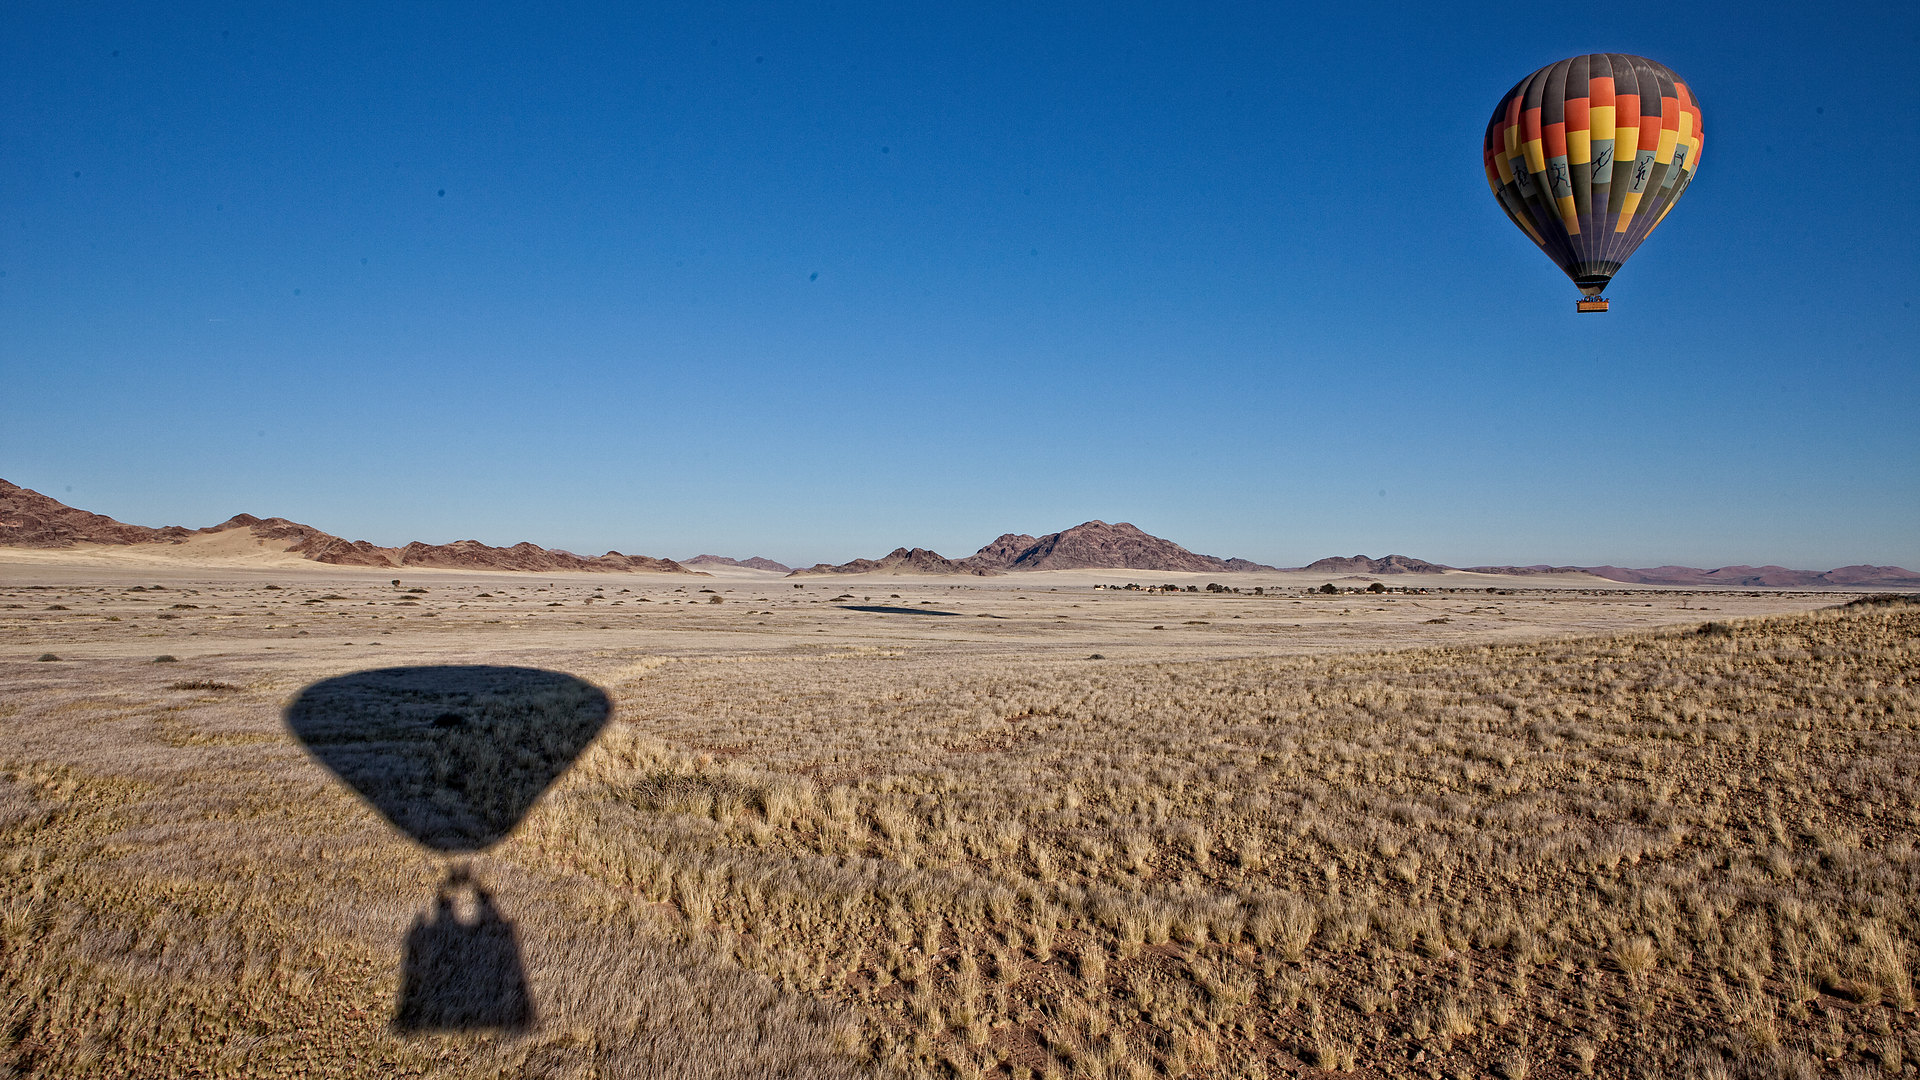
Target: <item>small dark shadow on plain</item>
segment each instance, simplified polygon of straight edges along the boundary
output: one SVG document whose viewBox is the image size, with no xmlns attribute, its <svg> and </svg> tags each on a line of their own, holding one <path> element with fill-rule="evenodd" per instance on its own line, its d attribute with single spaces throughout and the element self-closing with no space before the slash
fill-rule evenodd
<svg viewBox="0 0 1920 1080">
<path fill-rule="evenodd" d="M 963 613 L 922 608 L 870 605 L 838 605 L 845 610 L 873 613 L 939 616 L 958 616 Z"/>
<path fill-rule="evenodd" d="M 287 709 L 284 722 L 310 753 L 395 827 L 429 849 L 455 856 L 485 850 L 509 834 L 549 787 L 595 739 L 611 715 L 611 701 L 598 687 L 565 673 L 527 668 L 471 665 L 385 668 L 351 673 L 307 686 Z M 392 1023 L 398 1033 L 476 1030 L 528 1031 L 535 1016 L 516 931 L 490 892 L 458 864 L 438 888 L 431 914 L 418 916 L 405 941 L 401 990 Z"/>
</svg>

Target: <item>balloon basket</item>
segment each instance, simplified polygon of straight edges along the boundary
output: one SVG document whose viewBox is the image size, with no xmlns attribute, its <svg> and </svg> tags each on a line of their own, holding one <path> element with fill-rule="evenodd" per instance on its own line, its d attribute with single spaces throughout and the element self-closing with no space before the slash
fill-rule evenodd
<svg viewBox="0 0 1920 1080">
<path fill-rule="evenodd" d="M 1579 299 L 1576 303 L 1576 312 L 1581 313 L 1602 313 L 1608 311 L 1609 301 L 1605 298 L 1596 297 Z"/>
</svg>

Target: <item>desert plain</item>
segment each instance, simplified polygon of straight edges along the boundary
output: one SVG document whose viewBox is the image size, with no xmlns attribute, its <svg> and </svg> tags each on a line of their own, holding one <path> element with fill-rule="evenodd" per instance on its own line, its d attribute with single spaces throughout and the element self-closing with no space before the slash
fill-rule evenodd
<svg viewBox="0 0 1920 1080">
<path fill-rule="evenodd" d="M 1573 575 L 1520 580 L 1458 573 L 1344 579 L 1287 572 L 1045 571 L 995 577 L 371 571 L 203 546 L 189 551 L 0 551 L 0 1062 L 12 1076 L 294 1076 L 1727 1077 L 1898 1076 L 1920 1071 L 1914 976 L 1920 872 L 1919 606 L 1849 593 L 1642 589 Z M 571 762 L 545 744 L 480 746 L 499 726 L 419 736 L 453 756 L 408 781 L 423 813 L 459 816 L 519 759 L 558 775 L 489 847 L 450 854 L 412 838 L 297 733 L 288 711 L 313 686 L 385 668 L 484 668 L 565 673 L 603 693 L 611 714 Z M 437 993 L 522 993 L 520 1021 L 493 1022 L 483 1000 L 422 1026 L 401 1016 L 414 935 L 433 920 L 509 929 L 508 971 L 442 970 Z M 487 716 L 532 715 L 507 695 Z"/>
</svg>

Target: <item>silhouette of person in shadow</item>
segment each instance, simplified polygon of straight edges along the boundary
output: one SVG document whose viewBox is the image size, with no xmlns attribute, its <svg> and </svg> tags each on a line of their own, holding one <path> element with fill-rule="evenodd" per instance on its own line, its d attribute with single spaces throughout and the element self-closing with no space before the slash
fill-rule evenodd
<svg viewBox="0 0 1920 1080">
<path fill-rule="evenodd" d="M 395 1031 L 423 1032 L 490 1029 L 524 1033 L 534 1026 L 534 1013 L 513 925 L 499 914 L 491 893 L 473 879 L 467 866 L 455 865 L 438 890 L 432 916 L 418 916 L 407 936 L 400 991 L 393 1020 Z M 456 903 L 456 893 L 463 888 L 470 892 L 473 915 L 463 919 Z"/>
<path fill-rule="evenodd" d="M 600 689 L 568 674 L 527 668 L 480 666 L 392 667 L 354 673 L 312 684 L 286 709 L 286 724 L 311 753 L 397 828 L 436 853 L 463 855 L 483 851 L 510 833 L 544 792 L 595 738 L 612 712 L 610 701 Z M 393 1021 L 395 1031 L 531 1030 L 535 1013 L 514 928 L 464 862 L 455 864 L 438 888 L 431 915 L 421 914 L 407 935 L 400 993 Z"/>
</svg>

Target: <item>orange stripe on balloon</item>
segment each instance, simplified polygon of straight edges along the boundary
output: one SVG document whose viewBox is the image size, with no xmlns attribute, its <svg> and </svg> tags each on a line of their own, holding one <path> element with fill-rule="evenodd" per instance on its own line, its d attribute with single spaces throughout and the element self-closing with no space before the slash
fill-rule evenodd
<svg viewBox="0 0 1920 1080">
<path fill-rule="evenodd" d="M 1567 125 L 1563 123 L 1554 123 L 1545 126 L 1543 130 L 1543 139 L 1548 157 L 1567 157 Z"/>
<path fill-rule="evenodd" d="M 1565 101 L 1565 131 L 1586 131 L 1591 129 L 1590 114 L 1590 98 L 1576 98 Z"/>
</svg>

